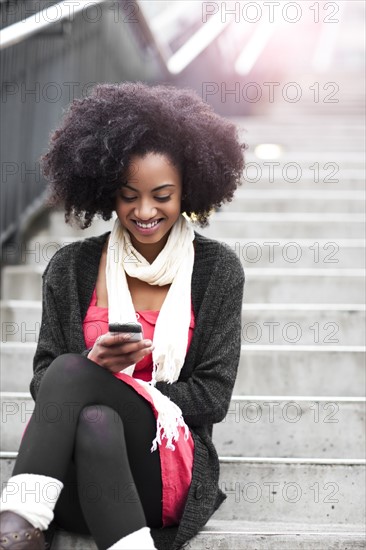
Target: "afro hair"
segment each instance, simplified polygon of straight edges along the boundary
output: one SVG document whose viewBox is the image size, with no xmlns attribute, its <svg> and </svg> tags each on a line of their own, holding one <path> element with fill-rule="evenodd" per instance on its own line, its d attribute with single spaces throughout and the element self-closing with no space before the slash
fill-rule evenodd
<svg viewBox="0 0 366 550">
<path fill-rule="evenodd" d="M 114 210 L 116 193 L 122 186 L 132 155 L 143 157 L 149 153 L 164 154 L 180 172 L 182 179 L 182 199 L 181 210 L 194 222 L 204 227 L 212 210 L 231 200 L 243 174 L 245 144 L 239 142 L 236 125 L 212 112 L 213 108 L 202 100 L 194 90 L 177 88 L 170 85 L 159 85 L 151 86 L 140 81 L 117 84 L 97 84 L 86 98 L 74 99 L 65 111 L 61 126 L 51 134 L 48 152 L 41 157 L 41 168 L 50 188 L 49 205 L 56 205 L 62 203 L 65 208 L 65 220 L 70 223 L 72 215 L 82 228 L 89 227 L 96 214 L 107 221 L 111 218 Z"/>
</svg>

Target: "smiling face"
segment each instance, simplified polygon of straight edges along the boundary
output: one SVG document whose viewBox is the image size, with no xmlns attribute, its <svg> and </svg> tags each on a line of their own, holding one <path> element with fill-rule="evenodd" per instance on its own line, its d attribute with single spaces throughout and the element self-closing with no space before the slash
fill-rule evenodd
<svg viewBox="0 0 366 550">
<path fill-rule="evenodd" d="M 118 190 L 116 198 L 116 212 L 121 224 L 129 232 L 133 246 L 151 263 L 165 246 L 171 229 L 181 213 L 181 204 L 182 184 L 180 172 L 170 161 L 168 157 L 162 154 L 150 153 L 143 157 L 134 155 L 131 159 L 123 186 Z"/>
</svg>

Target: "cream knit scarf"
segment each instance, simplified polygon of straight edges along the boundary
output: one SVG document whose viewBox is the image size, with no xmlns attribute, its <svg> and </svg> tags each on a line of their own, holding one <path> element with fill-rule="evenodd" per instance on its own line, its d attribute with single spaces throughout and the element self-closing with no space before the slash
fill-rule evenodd
<svg viewBox="0 0 366 550">
<path fill-rule="evenodd" d="M 107 254 L 106 275 L 109 309 L 109 323 L 136 322 L 136 315 L 125 273 L 153 285 L 161 286 L 171 284 L 157 319 L 153 340 L 153 366 L 152 379 L 150 383 L 135 378 L 150 394 L 158 413 L 156 437 L 153 441 L 151 452 L 157 448 L 157 443 L 161 444 L 163 439 L 167 439 L 166 447 L 175 450 L 173 440 L 177 440 L 179 436 L 178 426 L 184 427 L 186 440 L 188 436 L 188 428 L 184 422 L 180 408 L 153 386 L 158 381 L 175 382 L 178 378 L 185 359 L 191 313 L 191 281 L 194 259 L 194 231 L 189 221 L 181 214 L 171 230 L 165 246 L 151 265 L 133 246 L 128 231 L 122 226 L 117 218 L 110 236 Z M 121 371 L 132 376 L 135 364 Z"/>
</svg>

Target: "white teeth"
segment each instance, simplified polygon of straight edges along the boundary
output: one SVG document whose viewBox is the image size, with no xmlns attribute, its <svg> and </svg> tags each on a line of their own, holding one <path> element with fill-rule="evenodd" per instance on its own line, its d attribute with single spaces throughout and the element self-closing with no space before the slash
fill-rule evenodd
<svg viewBox="0 0 366 550">
<path fill-rule="evenodd" d="M 136 221 L 135 222 L 139 227 L 147 229 L 147 228 L 151 228 L 155 226 L 159 223 L 159 220 L 156 221 L 148 224 L 144 224 Z"/>
</svg>

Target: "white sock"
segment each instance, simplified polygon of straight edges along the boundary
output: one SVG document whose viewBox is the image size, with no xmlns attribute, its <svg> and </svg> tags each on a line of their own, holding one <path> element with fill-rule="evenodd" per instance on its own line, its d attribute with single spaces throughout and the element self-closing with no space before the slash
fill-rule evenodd
<svg viewBox="0 0 366 550">
<path fill-rule="evenodd" d="M 36 474 L 26 474 L 13 475 L 4 486 L 0 499 L 0 511 L 11 511 L 20 515 L 35 527 L 46 531 L 54 516 L 53 511 L 58 498 L 64 486 L 62 482 L 52 477 Z"/>
<path fill-rule="evenodd" d="M 144 527 L 134 532 L 121 539 L 114 544 L 106 550 L 156 550 L 153 539 L 150 532 L 150 528 Z"/>
</svg>

